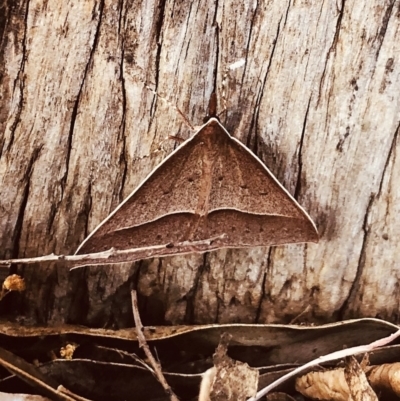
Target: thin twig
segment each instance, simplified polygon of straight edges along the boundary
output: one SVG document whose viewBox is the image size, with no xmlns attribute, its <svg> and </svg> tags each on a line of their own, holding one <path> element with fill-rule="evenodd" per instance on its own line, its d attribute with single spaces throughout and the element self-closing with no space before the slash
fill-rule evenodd
<svg viewBox="0 0 400 401">
<path fill-rule="evenodd" d="M 153 257 L 158 257 L 177 254 L 197 252 L 204 252 L 222 247 L 220 241 L 226 237 L 226 233 L 222 235 L 203 240 L 195 241 L 187 241 L 176 243 L 123 250 L 118 250 L 111 248 L 106 251 L 94 253 L 78 255 L 55 255 L 54 253 L 43 256 L 27 258 L 0 260 L 0 266 L 8 266 L 12 264 L 31 264 L 41 262 L 51 262 L 62 261 L 67 263 L 71 267 L 79 267 L 89 265 L 117 263 L 140 260 Z"/>
<path fill-rule="evenodd" d="M 119 354 L 127 356 L 131 358 L 136 362 L 146 369 L 150 371 L 153 375 L 154 374 L 154 370 L 144 361 L 136 355 L 132 353 L 125 352 L 121 350 L 118 350 Z"/>
<path fill-rule="evenodd" d="M 155 376 L 169 396 L 171 401 L 179 401 L 178 398 L 168 384 L 162 372 L 161 366 L 159 362 L 155 359 L 150 350 L 144 335 L 143 332 L 143 325 L 142 325 L 138 308 L 137 295 L 136 291 L 132 289 L 131 294 L 132 306 L 135 323 L 139 345 L 145 353 L 152 367 L 153 367 Z"/>
<path fill-rule="evenodd" d="M 60 385 L 57 387 L 57 391 L 63 394 L 65 394 L 72 397 L 74 400 L 79 401 L 92 401 L 88 399 L 80 396 L 72 392 L 66 388 L 62 385 Z"/>
<path fill-rule="evenodd" d="M 316 366 L 322 363 L 339 359 L 349 356 L 370 352 L 376 348 L 383 346 L 389 343 L 395 339 L 400 336 L 400 330 L 399 330 L 387 337 L 378 340 L 366 345 L 357 346 L 342 350 L 331 353 L 320 357 L 313 360 L 297 368 L 285 375 L 281 377 L 269 385 L 265 387 L 256 394 L 256 396 L 250 398 L 246 401 L 256 401 L 264 396 L 274 388 L 281 384 L 290 378 L 308 369 L 308 368 Z"/>
<path fill-rule="evenodd" d="M 39 389 L 47 396 L 58 401 L 76 401 L 76 398 L 69 394 L 62 393 L 57 389 L 58 383 L 51 378 L 46 376 L 35 366 L 27 362 L 23 359 L 7 350 L 0 347 L 0 365 L 19 378 L 33 387 Z"/>
</svg>

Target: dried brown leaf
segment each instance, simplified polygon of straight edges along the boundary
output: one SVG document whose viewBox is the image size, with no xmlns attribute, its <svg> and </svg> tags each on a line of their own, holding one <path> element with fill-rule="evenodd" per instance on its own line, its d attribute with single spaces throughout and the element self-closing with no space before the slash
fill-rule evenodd
<svg viewBox="0 0 400 401">
<path fill-rule="evenodd" d="M 257 369 L 250 368 L 248 364 L 234 360 L 227 356 L 227 346 L 231 336 L 225 333 L 221 337 L 221 341 L 214 355 L 214 368 L 207 371 L 203 378 L 200 390 L 199 401 L 244 401 L 249 397 L 255 396 L 257 390 L 259 373 Z"/>
<path fill-rule="evenodd" d="M 378 401 L 378 397 L 372 389 L 369 383 L 365 374 L 360 365 L 357 361 L 354 356 L 349 356 L 351 357 L 346 358 L 346 365 L 344 369 L 344 376 L 349 388 L 349 393 L 353 401 Z"/>
<path fill-rule="evenodd" d="M 344 368 L 338 368 L 333 370 L 318 372 L 311 372 L 296 379 L 295 389 L 308 398 L 320 400 L 345 401 L 348 401 L 349 397 L 349 389 L 344 376 Z"/>
<path fill-rule="evenodd" d="M 378 390 L 388 390 L 400 397 L 400 362 L 396 362 L 398 363 L 385 364 L 378 366 L 372 366 L 367 369 L 367 376 L 370 383 L 372 387 Z"/>
</svg>

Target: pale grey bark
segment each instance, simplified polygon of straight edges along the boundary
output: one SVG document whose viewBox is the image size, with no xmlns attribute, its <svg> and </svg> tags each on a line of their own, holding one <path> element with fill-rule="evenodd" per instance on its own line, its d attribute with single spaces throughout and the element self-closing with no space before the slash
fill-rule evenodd
<svg viewBox="0 0 400 401">
<path fill-rule="evenodd" d="M 73 253 L 82 239 L 123 200 L 176 145 L 175 136 L 186 139 L 192 134 L 172 105 L 178 107 L 194 125 L 200 125 L 206 113 L 208 99 L 215 88 L 220 100 L 226 91 L 227 111 L 220 117 L 229 131 L 255 152 L 314 219 L 321 235 L 321 243 L 248 250 L 223 250 L 204 255 L 179 256 L 111 267 L 96 267 L 71 273 L 61 266 L 29 266 L 23 270 L 28 283 L 23 313 L 36 320 L 66 320 L 92 324 L 123 324 L 130 316 L 129 286 L 137 284 L 146 318 L 143 322 L 286 322 L 307 309 L 313 320 L 325 321 L 355 316 L 377 316 L 398 321 L 400 175 L 399 157 L 400 89 L 400 0 L 387 0 L 327 2 L 308 1 L 224 2 L 199 1 L 178 3 L 173 2 L 51 1 L 5 2 L 5 27 L 1 44 L 0 233 L 1 258 L 30 257 L 51 253 Z M 229 65 L 244 57 L 246 66 L 228 72 L 225 88 L 222 83 Z M 168 101 L 155 97 L 146 84 Z"/>
</svg>

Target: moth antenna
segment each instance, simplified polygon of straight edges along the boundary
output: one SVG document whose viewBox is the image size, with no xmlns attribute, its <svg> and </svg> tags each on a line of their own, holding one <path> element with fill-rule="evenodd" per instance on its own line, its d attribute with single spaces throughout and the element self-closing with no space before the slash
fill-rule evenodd
<svg viewBox="0 0 400 401">
<path fill-rule="evenodd" d="M 174 135 L 169 135 L 165 138 L 167 139 L 174 140 L 181 143 L 185 141 L 186 140 L 182 138 Z"/>
<path fill-rule="evenodd" d="M 178 112 L 178 113 L 184 121 L 191 129 L 191 130 L 195 131 L 195 129 L 188 119 L 184 114 L 177 106 L 173 104 L 167 99 L 161 95 L 152 88 L 146 84 L 145 83 L 145 87 L 161 100 L 167 104 L 176 111 Z"/>
<path fill-rule="evenodd" d="M 179 108 L 164 97 L 147 84 L 148 80 L 138 79 L 144 84 L 145 88 L 151 92 L 158 98 L 163 101 L 176 111 L 178 112 L 178 113 L 191 130 L 195 131 L 196 130 L 190 122 L 189 120 Z M 136 68 L 137 68 L 143 72 L 145 72 L 145 70 L 141 67 L 137 65 L 136 64 Z M 156 84 L 149 82 L 153 85 L 155 85 Z"/>
</svg>

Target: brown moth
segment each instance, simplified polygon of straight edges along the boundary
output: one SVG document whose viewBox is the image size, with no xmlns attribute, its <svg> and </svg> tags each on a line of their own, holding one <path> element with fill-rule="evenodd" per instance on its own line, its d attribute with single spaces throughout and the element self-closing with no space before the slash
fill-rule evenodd
<svg viewBox="0 0 400 401">
<path fill-rule="evenodd" d="M 237 248 L 309 242 L 318 242 L 317 229 L 309 216 L 259 159 L 239 141 L 230 135 L 216 118 L 211 118 L 192 137 L 183 143 L 150 173 L 147 177 L 80 245 L 76 253 L 85 254 L 104 251 L 109 249 L 122 250 L 160 246 L 166 246 L 161 255 L 193 252 L 190 243 L 215 238 L 209 245 L 194 250 L 202 252 L 218 248 Z M 175 248 L 174 244 L 184 243 L 189 245 Z M 113 263 L 113 259 L 102 263 Z"/>
</svg>

